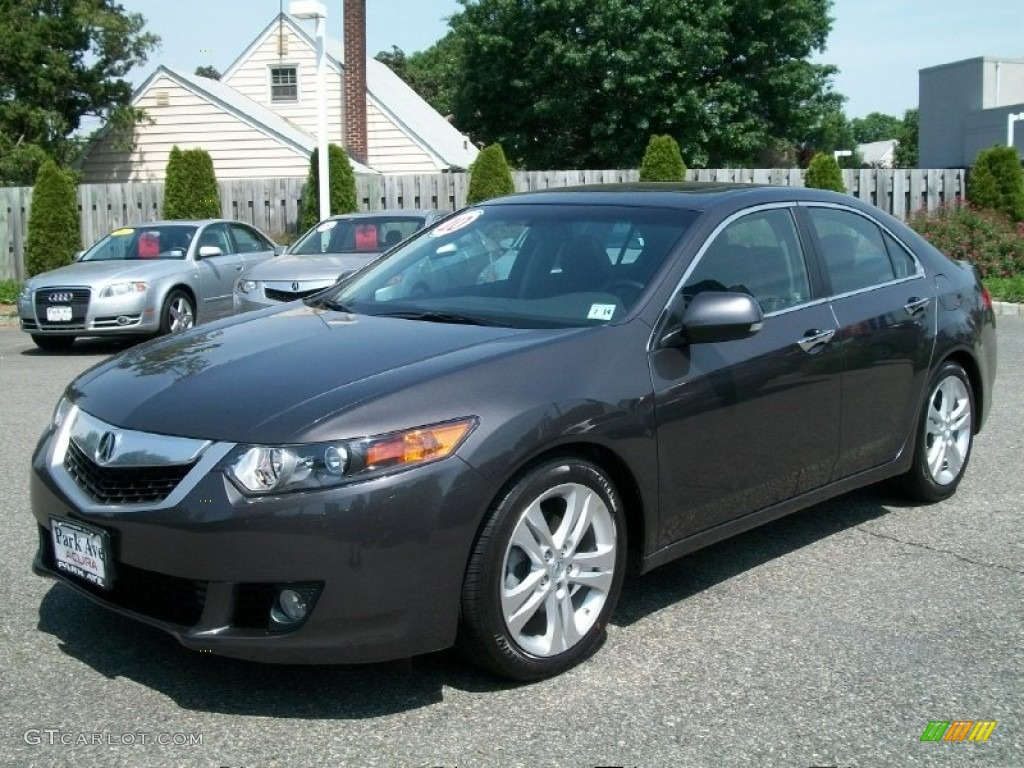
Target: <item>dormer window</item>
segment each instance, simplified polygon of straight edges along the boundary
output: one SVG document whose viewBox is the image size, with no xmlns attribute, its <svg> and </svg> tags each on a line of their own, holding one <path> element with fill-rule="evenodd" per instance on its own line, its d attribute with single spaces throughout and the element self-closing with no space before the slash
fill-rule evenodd
<svg viewBox="0 0 1024 768">
<path fill-rule="evenodd" d="M 270 68 L 271 87 L 271 103 L 292 102 L 298 101 L 297 80 L 297 66 L 278 66 Z"/>
</svg>

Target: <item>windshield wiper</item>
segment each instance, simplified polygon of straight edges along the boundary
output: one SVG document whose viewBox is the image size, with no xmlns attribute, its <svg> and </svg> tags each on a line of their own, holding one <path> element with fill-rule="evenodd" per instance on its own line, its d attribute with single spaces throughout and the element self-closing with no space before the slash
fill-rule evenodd
<svg viewBox="0 0 1024 768">
<path fill-rule="evenodd" d="M 315 296 L 309 298 L 306 302 L 308 306 L 315 308 L 324 308 L 334 311 L 343 312 L 355 315 L 355 311 L 347 305 L 341 302 L 325 298 L 315 298 Z"/>
<path fill-rule="evenodd" d="M 396 312 L 376 313 L 377 316 L 442 323 L 504 327 L 510 327 L 509 323 L 491 319 L 448 312 L 434 311 L 394 311 Z"/>
</svg>

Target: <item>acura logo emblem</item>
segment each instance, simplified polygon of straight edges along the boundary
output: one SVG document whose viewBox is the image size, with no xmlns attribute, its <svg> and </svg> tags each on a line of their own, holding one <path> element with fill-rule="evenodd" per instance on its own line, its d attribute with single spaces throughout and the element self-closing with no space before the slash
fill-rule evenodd
<svg viewBox="0 0 1024 768">
<path fill-rule="evenodd" d="M 292 282 L 291 287 L 293 292 L 297 292 L 299 290 L 300 284 L 297 282 Z"/>
<path fill-rule="evenodd" d="M 72 301 L 74 295 L 70 292 L 56 292 L 49 294 L 48 299 L 50 303 L 68 303 Z"/>
<path fill-rule="evenodd" d="M 117 435 L 113 432 L 108 431 L 103 434 L 95 453 L 95 460 L 101 465 L 105 465 L 109 463 L 113 456 L 117 440 Z"/>
</svg>

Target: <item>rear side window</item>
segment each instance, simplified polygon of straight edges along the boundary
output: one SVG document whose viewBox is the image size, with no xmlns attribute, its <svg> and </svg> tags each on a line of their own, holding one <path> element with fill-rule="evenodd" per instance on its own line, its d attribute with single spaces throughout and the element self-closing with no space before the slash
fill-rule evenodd
<svg viewBox="0 0 1024 768">
<path fill-rule="evenodd" d="M 907 249 L 886 232 L 883 232 L 883 235 L 895 276 L 899 279 L 912 276 L 917 273 L 917 266 L 914 259 L 907 250 Z"/>
<path fill-rule="evenodd" d="M 684 286 L 684 294 L 691 296 L 706 290 L 745 292 L 754 297 L 766 313 L 786 309 L 805 302 L 811 297 L 806 265 L 793 218 L 788 209 L 771 209 L 750 214 L 734 220 L 721 231 L 702 256 Z"/>
<path fill-rule="evenodd" d="M 885 283 L 907 274 L 899 274 L 881 229 L 869 219 L 854 213 L 838 209 L 813 207 L 807 209 L 819 247 L 824 269 L 832 287 L 833 293 L 840 294 L 864 289 Z M 912 274 L 914 268 L 912 260 L 909 267 L 904 259 L 899 261 L 899 268 L 903 273 Z"/>
</svg>

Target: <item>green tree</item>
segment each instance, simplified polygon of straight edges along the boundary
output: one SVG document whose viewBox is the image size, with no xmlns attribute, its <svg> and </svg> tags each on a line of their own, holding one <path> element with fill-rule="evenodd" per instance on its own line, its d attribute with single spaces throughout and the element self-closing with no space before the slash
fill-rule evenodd
<svg viewBox="0 0 1024 768">
<path fill-rule="evenodd" d="M 1011 147 L 995 146 L 978 153 L 968 179 L 968 199 L 977 206 L 997 211 L 1016 221 L 1024 220 L 1024 176 L 1017 150 Z"/>
<path fill-rule="evenodd" d="M 578 167 L 638 167 L 649 135 L 668 134 L 680 141 L 682 154 L 694 164 L 750 164 L 772 138 L 801 141 L 823 110 L 842 102 L 829 83 L 835 67 L 809 62 L 812 55 L 824 48 L 830 26 L 829 0 L 711 0 L 669 3 L 594 0 L 461 0 L 464 9 L 449 20 L 459 63 L 453 115 L 460 129 L 489 143 L 500 142 L 514 164 L 528 169 Z"/>
<path fill-rule="evenodd" d="M 130 105 L 133 88 L 127 76 L 134 67 L 144 64 L 160 38 L 143 31 L 144 19 L 139 13 L 128 13 L 114 0 L 0 0 L 0 133 L 0 154 L 13 147 L 37 147 L 61 164 L 68 164 L 79 149 L 72 137 L 87 116 L 120 126 L 133 125 L 142 115 Z M 31 184 L 34 176 L 25 176 L 38 165 L 38 157 L 25 155 L 17 162 L 0 163 L 0 183 Z"/>
<path fill-rule="evenodd" d="M 194 74 L 198 76 L 219 81 L 223 75 L 216 68 L 210 65 L 204 65 L 196 68 L 196 69 Z"/>
<path fill-rule="evenodd" d="M 196 219 L 221 217 L 221 210 L 218 186 L 212 159 L 207 151 L 200 148 L 182 150 L 175 146 L 171 151 L 166 169 L 166 176 L 164 194 L 163 216 L 168 219 Z"/>
<path fill-rule="evenodd" d="M 841 169 L 833 156 L 827 153 L 818 153 L 812 158 L 805 175 L 805 187 L 829 190 L 846 193 L 846 189 Z"/>
<path fill-rule="evenodd" d="M 503 149 L 500 144 L 496 143 L 486 147 L 479 153 L 470 170 L 469 188 L 467 192 L 467 203 L 471 204 L 496 197 L 512 194 L 514 189 L 511 173 Z"/>
<path fill-rule="evenodd" d="M 81 249 L 80 221 L 75 184 L 71 175 L 59 168 L 53 160 L 47 159 L 42 163 L 33 189 L 25 257 L 26 268 L 30 277 L 71 263 L 75 252 Z"/>
<path fill-rule="evenodd" d="M 919 162 L 918 157 L 918 146 L 919 118 L 917 109 L 910 109 L 905 112 L 900 129 L 895 137 L 899 142 L 895 152 L 895 165 L 900 168 L 916 168 Z"/>
<path fill-rule="evenodd" d="M 902 121 L 897 117 L 878 112 L 873 112 L 862 118 L 854 118 L 850 122 L 853 138 L 858 143 L 867 143 L 897 139 L 902 126 Z"/>
<path fill-rule="evenodd" d="M 329 210 L 331 215 L 358 211 L 358 203 L 354 173 L 347 153 L 340 145 L 328 144 L 328 173 L 330 205 Z M 310 167 L 302 200 L 302 211 L 300 219 L 300 229 L 304 231 L 317 224 L 319 220 L 319 151 L 315 148 L 310 157 Z"/>
<path fill-rule="evenodd" d="M 375 58 L 388 66 L 438 112 L 445 116 L 453 114 L 455 98 L 461 74 L 462 62 L 461 38 L 450 30 L 446 35 L 424 51 L 407 54 L 399 47 L 393 46 L 391 52 L 381 51 Z"/>
<path fill-rule="evenodd" d="M 836 151 L 852 153 L 840 155 L 837 161 L 840 168 L 858 168 L 862 163 L 862 158 L 856 148 L 857 143 L 851 122 L 847 119 L 841 107 L 837 104 L 822 112 L 804 140 L 802 154 L 806 165 L 817 153 L 826 153 L 833 157 Z"/>
<path fill-rule="evenodd" d="M 639 170 L 639 181 L 683 181 L 685 177 L 686 167 L 681 155 L 678 143 L 670 135 L 651 136 Z"/>
</svg>

